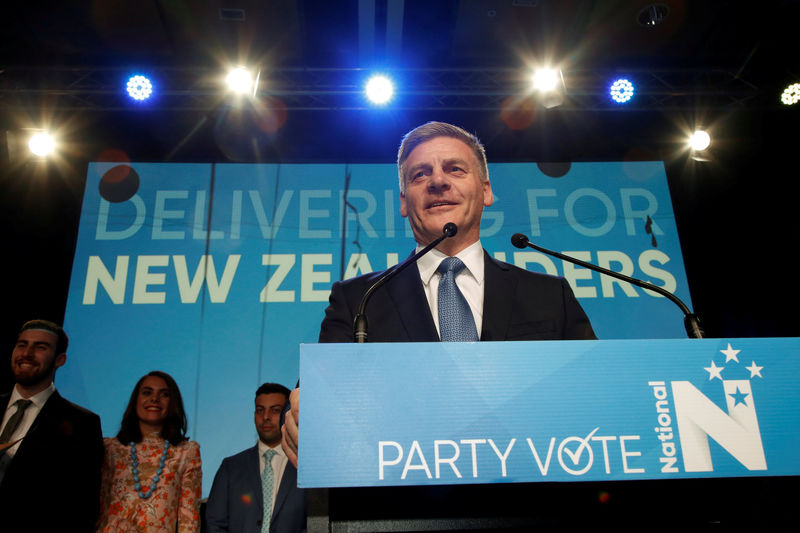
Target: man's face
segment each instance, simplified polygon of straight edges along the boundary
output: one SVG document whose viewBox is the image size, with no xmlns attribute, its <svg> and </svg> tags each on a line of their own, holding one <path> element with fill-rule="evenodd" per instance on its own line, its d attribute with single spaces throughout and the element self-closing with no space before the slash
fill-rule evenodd
<svg viewBox="0 0 800 533">
<path fill-rule="evenodd" d="M 444 225 L 451 221 L 458 226 L 457 236 L 446 241 L 458 241 L 453 254 L 479 239 L 481 214 L 484 206 L 491 206 L 493 199 L 490 182 L 481 180 L 479 163 L 470 147 L 462 141 L 451 137 L 437 137 L 419 145 L 410 153 L 405 163 L 406 193 L 401 195 L 401 215 L 408 218 L 417 242 L 424 245 L 441 236 Z"/>
<path fill-rule="evenodd" d="M 56 354 L 57 335 L 48 331 L 31 329 L 20 333 L 11 357 L 12 373 L 16 383 L 26 387 L 30 387 L 42 384 L 47 386 L 53 380 L 55 369 L 63 365 L 66 359 L 66 354 Z"/>
<path fill-rule="evenodd" d="M 260 440 L 272 448 L 281 442 L 280 416 L 287 399 L 285 395 L 280 393 L 270 393 L 268 394 L 261 394 L 256 397 L 255 404 L 255 413 L 254 417 L 256 429 L 259 436 Z"/>
</svg>

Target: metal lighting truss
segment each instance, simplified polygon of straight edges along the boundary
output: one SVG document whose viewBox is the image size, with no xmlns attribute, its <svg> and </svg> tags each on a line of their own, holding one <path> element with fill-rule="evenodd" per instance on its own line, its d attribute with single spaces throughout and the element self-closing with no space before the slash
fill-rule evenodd
<svg viewBox="0 0 800 533">
<path fill-rule="evenodd" d="M 5 111 L 46 106 L 53 109 L 102 111 L 129 110 L 138 106 L 167 111 L 210 111 L 221 105 L 228 105 L 231 95 L 227 95 L 221 71 L 199 67 L 167 67 L 142 70 L 128 68 L 0 66 L 0 109 Z M 562 72 L 565 82 L 564 102 L 557 109 L 564 111 L 661 111 L 676 110 L 746 108 L 762 105 L 761 90 L 729 69 L 618 70 L 574 70 Z M 396 83 L 396 97 L 387 106 L 400 110 L 499 110 L 505 107 L 536 104 L 536 96 L 531 92 L 529 74 L 514 68 L 434 68 L 428 69 L 403 69 L 386 72 Z M 372 109 L 362 93 L 369 71 L 358 68 L 310 68 L 297 67 L 261 70 L 255 99 L 284 106 L 289 110 L 323 111 Z M 124 91 L 127 78 L 132 73 L 146 74 L 154 83 L 154 96 L 144 104 L 133 102 Z M 636 86 L 634 98 L 625 105 L 614 104 L 608 97 L 609 86 L 616 77 L 628 77 Z"/>
</svg>

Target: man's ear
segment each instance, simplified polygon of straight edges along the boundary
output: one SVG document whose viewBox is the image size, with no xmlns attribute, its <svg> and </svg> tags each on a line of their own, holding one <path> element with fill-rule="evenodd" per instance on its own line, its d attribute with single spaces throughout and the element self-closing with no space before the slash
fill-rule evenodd
<svg viewBox="0 0 800 533">
<path fill-rule="evenodd" d="M 485 207 L 489 207 L 493 204 L 494 200 L 493 194 L 489 180 L 483 181 L 484 204 Z"/>
<path fill-rule="evenodd" d="M 406 198 L 404 194 L 400 192 L 400 212 L 402 217 L 408 217 Z"/>
<path fill-rule="evenodd" d="M 54 368 L 58 368 L 62 366 L 66 363 L 67 356 L 66 352 L 65 352 L 56 356 L 54 362 Z"/>
</svg>

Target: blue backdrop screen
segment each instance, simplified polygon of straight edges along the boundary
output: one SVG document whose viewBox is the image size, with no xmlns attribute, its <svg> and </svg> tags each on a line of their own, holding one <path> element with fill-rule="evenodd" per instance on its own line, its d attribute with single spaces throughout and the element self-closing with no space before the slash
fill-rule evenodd
<svg viewBox="0 0 800 533">
<path fill-rule="evenodd" d="M 262 381 L 275 381 L 292 388 L 298 379 L 298 344 L 315 342 L 332 282 L 388 267 L 405 258 L 415 247 L 409 225 L 400 215 L 396 167 L 392 164 L 236 164 L 92 163 L 89 167 L 64 325 L 71 338 L 68 364 L 59 371 L 57 385 L 66 397 L 100 414 L 105 435 L 115 435 L 135 380 L 152 369 L 167 371 L 179 382 L 189 419 L 189 434 L 202 445 L 206 495 L 221 459 L 254 444 L 256 436 L 252 415 L 254 391 Z M 605 339 L 684 337 L 681 312 L 665 298 L 529 250 L 518 250 L 509 243 L 512 233 L 523 232 L 537 244 L 647 280 L 670 291 L 690 305 L 688 287 L 663 162 L 612 162 L 608 163 L 574 163 L 556 171 L 531 163 L 489 165 L 495 203 L 484 211 L 481 241 L 491 255 L 521 267 L 566 277 L 591 320 L 598 336 Z"/>
</svg>

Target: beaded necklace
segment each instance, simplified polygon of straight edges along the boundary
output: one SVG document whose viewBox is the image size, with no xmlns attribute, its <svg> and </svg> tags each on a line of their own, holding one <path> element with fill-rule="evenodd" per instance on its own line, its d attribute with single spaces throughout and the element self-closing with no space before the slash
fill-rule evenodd
<svg viewBox="0 0 800 533">
<path fill-rule="evenodd" d="M 170 445 L 169 441 L 165 441 L 158 468 L 151 484 L 148 492 L 144 493 L 140 482 L 137 453 L 135 446 L 135 442 L 131 441 L 130 444 L 131 468 L 132 473 L 135 484 L 135 489 L 140 498 L 145 499 L 149 499 L 155 491 L 158 482 L 163 471 L 168 451 Z"/>
</svg>

